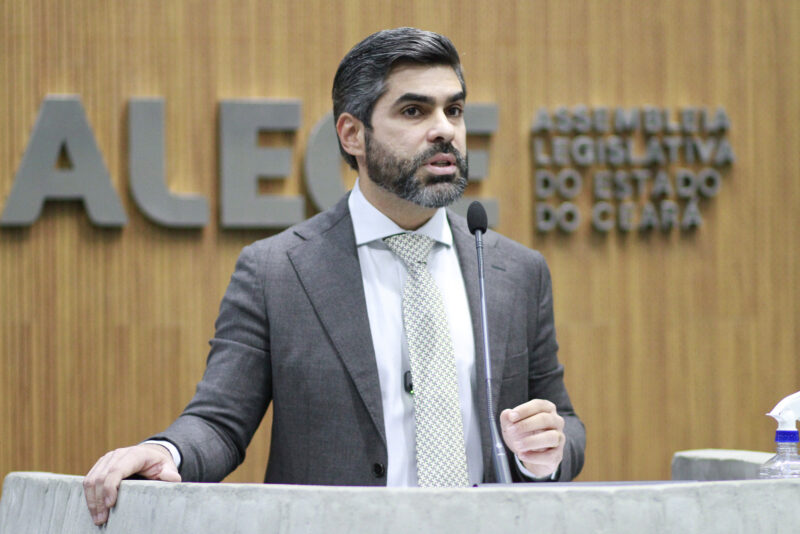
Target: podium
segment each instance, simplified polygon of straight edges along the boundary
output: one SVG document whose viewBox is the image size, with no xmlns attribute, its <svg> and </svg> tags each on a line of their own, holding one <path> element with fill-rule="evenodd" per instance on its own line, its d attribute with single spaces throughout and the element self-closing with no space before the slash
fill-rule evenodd
<svg viewBox="0 0 800 534">
<path fill-rule="evenodd" d="M 800 479 L 790 480 L 758 480 L 583 483 L 544 483 L 450 489 L 338 487 L 241 484 L 168 483 L 136 480 L 122 482 L 117 506 L 110 513 L 106 534 L 144 532 L 153 534 L 346 533 L 396 533 L 435 532 L 503 534 L 670 533 L 734 534 L 760 532 L 783 533 L 796 532 L 800 521 Z M 84 500 L 81 476 L 18 471 L 5 477 L 0 508 L 0 534 L 56 532 L 70 534 L 99 532 L 92 522 Z"/>
</svg>

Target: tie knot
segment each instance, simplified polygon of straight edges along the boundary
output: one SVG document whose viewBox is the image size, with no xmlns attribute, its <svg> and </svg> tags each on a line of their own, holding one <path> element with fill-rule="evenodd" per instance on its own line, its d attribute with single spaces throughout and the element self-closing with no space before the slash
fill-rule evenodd
<svg viewBox="0 0 800 534">
<path fill-rule="evenodd" d="M 403 233 L 384 238 L 384 241 L 387 245 L 407 266 L 412 267 L 419 264 L 427 265 L 428 256 L 434 244 L 434 239 L 424 235 L 415 233 Z"/>
</svg>

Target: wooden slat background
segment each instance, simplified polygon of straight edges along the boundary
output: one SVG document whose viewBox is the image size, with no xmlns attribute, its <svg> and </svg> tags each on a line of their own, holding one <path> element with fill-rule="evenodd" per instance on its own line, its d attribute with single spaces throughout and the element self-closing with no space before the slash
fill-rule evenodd
<svg viewBox="0 0 800 534">
<path fill-rule="evenodd" d="M 26 229 L 0 229 L 0 476 L 15 469 L 84 473 L 105 450 L 135 442 L 169 424 L 190 398 L 201 375 L 217 309 L 240 248 L 270 232 L 220 230 L 218 222 L 217 104 L 221 99 L 242 97 L 301 98 L 303 126 L 294 138 L 294 173 L 269 190 L 287 194 L 303 193 L 302 158 L 311 128 L 330 108 L 330 84 L 339 60 L 354 43 L 375 30 L 407 24 L 450 35 L 461 52 L 472 102 L 497 102 L 500 112 L 500 129 L 489 141 L 491 178 L 472 192 L 501 199 L 500 231 L 545 253 L 553 273 L 558 334 L 572 397 L 588 428 L 587 462 L 581 480 L 668 478 L 670 457 L 675 450 L 711 447 L 769 450 L 774 426 L 764 415 L 779 398 L 800 388 L 797 345 L 800 223 L 800 3 L 791 0 L 553 1 L 416 0 L 386 1 L 25 1 L 2 0 L 0 10 L 0 207 L 4 206 L 45 94 L 78 93 L 130 221 L 121 231 L 92 227 L 80 202 L 49 202 L 38 222 Z M 579 105 L 618 107 L 725 107 L 731 118 L 730 140 L 738 157 L 717 197 L 703 204 L 704 227 L 692 234 L 596 234 L 587 225 L 573 235 L 535 233 L 529 126 L 537 109 Z M 175 191 L 198 192 L 210 199 L 213 222 L 200 231 L 168 230 L 150 223 L 136 208 L 128 191 L 126 101 L 137 96 L 165 97 L 168 186 Z M 265 468 L 269 425 L 262 425 L 246 461 L 228 480 L 260 482 Z"/>
</svg>

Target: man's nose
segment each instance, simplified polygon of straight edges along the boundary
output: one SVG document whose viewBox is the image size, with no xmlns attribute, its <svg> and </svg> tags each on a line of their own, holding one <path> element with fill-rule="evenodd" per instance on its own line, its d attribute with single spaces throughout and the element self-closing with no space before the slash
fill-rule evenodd
<svg viewBox="0 0 800 534">
<path fill-rule="evenodd" d="M 448 143 L 452 141 L 455 135 L 456 127 L 447 115 L 444 109 L 439 109 L 432 115 L 431 120 L 432 121 L 428 132 L 428 142 L 443 142 Z"/>
</svg>

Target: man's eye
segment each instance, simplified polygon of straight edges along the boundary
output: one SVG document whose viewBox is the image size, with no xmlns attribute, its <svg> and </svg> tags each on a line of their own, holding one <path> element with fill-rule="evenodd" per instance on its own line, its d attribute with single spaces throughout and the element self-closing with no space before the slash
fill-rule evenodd
<svg viewBox="0 0 800 534">
<path fill-rule="evenodd" d="M 403 114 L 404 115 L 408 117 L 417 117 L 421 114 L 421 110 L 414 106 L 413 106 L 405 108 L 402 112 Z"/>
<path fill-rule="evenodd" d="M 452 117 L 459 117 L 463 115 L 463 108 L 460 106 L 454 106 L 448 109 L 448 114 Z"/>
</svg>

